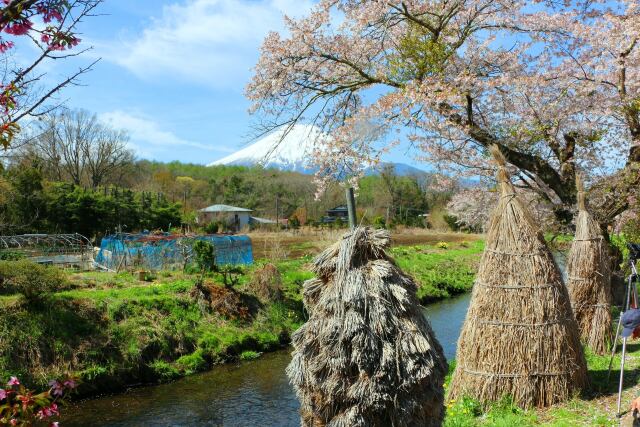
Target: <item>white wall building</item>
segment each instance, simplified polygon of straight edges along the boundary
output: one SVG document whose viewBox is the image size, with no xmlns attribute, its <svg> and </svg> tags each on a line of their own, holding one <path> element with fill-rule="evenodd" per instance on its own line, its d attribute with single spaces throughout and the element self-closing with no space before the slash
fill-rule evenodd
<svg viewBox="0 0 640 427">
<path fill-rule="evenodd" d="M 199 210 L 198 220 L 200 224 L 207 224 L 213 222 L 222 222 L 228 225 L 236 231 L 239 231 L 249 226 L 250 216 L 252 210 L 243 208 L 220 204 L 215 204 Z"/>
</svg>

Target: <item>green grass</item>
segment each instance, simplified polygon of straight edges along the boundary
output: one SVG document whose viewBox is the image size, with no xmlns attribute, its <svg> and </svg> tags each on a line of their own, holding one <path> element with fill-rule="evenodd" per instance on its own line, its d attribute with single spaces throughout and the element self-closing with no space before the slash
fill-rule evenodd
<svg viewBox="0 0 640 427">
<path fill-rule="evenodd" d="M 418 297 L 423 304 L 436 300 L 446 298 L 469 291 L 472 286 L 480 256 L 485 244 L 481 241 L 472 241 L 474 242 L 450 243 L 447 248 L 439 248 L 435 245 L 422 245 L 403 247 L 396 247 L 392 249 L 392 254 L 403 271 L 411 275 L 416 281 L 418 285 Z"/>
<path fill-rule="evenodd" d="M 247 350 L 248 351 L 243 351 L 240 355 L 240 359 L 245 361 L 254 360 L 260 357 L 261 353 L 255 351 Z"/>
<path fill-rule="evenodd" d="M 603 426 L 612 427 L 621 425 L 615 414 L 617 390 L 620 361 L 620 354 L 615 355 L 611 380 L 607 382 L 607 373 L 610 360 L 609 356 L 598 356 L 586 348 L 585 352 L 589 374 L 590 384 L 589 389 L 566 402 L 550 408 L 523 410 L 513 405 L 507 396 L 499 402 L 484 406 L 479 402 L 467 397 L 456 401 L 448 401 L 447 406 L 447 413 L 444 425 L 448 427 L 465 427 L 488 426 L 502 427 L 513 426 L 544 426 L 563 427 L 586 426 Z M 623 409 L 627 408 L 630 400 L 638 396 L 638 368 L 640 368 L 640 346 L 634 345 L 629 347 L 629 352 L 625 369 L 625 382 L 627 386 L 623 398 Z M 450 364 L 450 372 L 445 382 L 445 389 L 449 385 L 452 372 L 455 368 L 455 360 Z"/>
<path fill-rule="evenodd" d="M 18 295 L 0 295 L 0 369 L 0 379 L 16 374 L 33 386 L 44 387 L 50 379 L 67 374 L 77 375 L 81 380 L 84 394 L 118 391 L 130 383 L 169 381 L 178 377 L 209 369 L 212 365 L 232 360 L 251 360 L 261 354 L 288 345 L 290 335 L 305 321 L 301 290 L 304 282 L 314 276 L 309 270 L 312 257 L 304 257 L 274 262 L 281 274 L 284 298 L 282 302 L 258 304 L 249 320 L 232 320 L 212 312 L 203 312 L 191 295 L 196 275 L 179 272 L 159 272 L 152 282 L 139 281 L 137 273 L 116 273 L 94 272 L 69 274 L 70 286 L 66 290 L 55 293 L 43 304 L 28 304 Z M 441 249 L 428 245 L 393 248 L 391 253 L 403 269 L 414 276 L 420 285 L 419 294 L 423 302 L 470 290 L 475 262 L 482 247 L 480 242 L 466 243 L 450 243 Z M 259 260 L 245 272 L 236 288 L 251 300 L 248 286 L 256 270 L 269 261 Z M 221 280 L 213 274 L 206 278 L 208 283 Z"/>
<path fill-rule="evenodd" d="M 273 350 L 287 344 L 289 335 L 303 322 L 298 295 L 304 275 L 291 271 L 303 264 L 304 260 L 288 263 L 281 269 L 286 273 L 282 285 L 297 300 L 265 304 L 247 321 L 228 319 L 214 313 L 202 312 L 190 295 L 196 277 L 180 273 L 162 274 L 152 283 L 138 281 L 136 274 L 90 273 L 73 275 L 74 288 L 51 295 L 45 305 L 32 305 L 22 302 L 20 296 L 1 296 L 4 310 L 0 311 L 0 379 L 17 374 L 35 386 L 44 387 L 50 378 L 69 373 L 79 376 L 87 394 L 99 391 L 116 391 L 131 382 L 167 381 L 177 377 L 208 369 L 211 365 L 233 359 L 250 358 L 250 354 Z M 252 268 L 244 279 L 245 284 L 251 279 Z"/>
</svg>

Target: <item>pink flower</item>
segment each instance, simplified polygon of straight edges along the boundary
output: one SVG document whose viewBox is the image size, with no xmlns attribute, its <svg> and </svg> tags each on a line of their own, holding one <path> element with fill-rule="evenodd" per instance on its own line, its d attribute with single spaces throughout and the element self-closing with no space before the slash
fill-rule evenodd
<svg viewBox="0 0 640 427">
<path fill-rule="evenodd" d="M 53 422 L 49 424 L 49 427 L 59 427 L 59 422 L 55 421 L 57 422 Z"/>
<path fill-rule="evenodd" d="M 56 403 L 52 403 L 51 406 L 40 409 L 36 414 L 37 417 L 42 420 L 43 419 L 51 417 L 55 415 L 59 415 L 59 412 L 58 407 Z"/>
<path fill-rule="evenodd" d="M 20 385 L 20 382 L 17 377 L 14 376 L 13 375 L 7 383 L 8 386 L 11 386 Z"/>
<path fill-rule="evenodd" d="M 41 41 L 47 44 L 51 41 L 51 36 L 47 34 L 42 34 L 41 39 Z"/>
<path fill-rule="evenodd" d="M 42 18 L 45 23 L 49 23 L 54 19 L 61 22 L 63 18 L 61 13 L 55 9 L 50 9 L 42 5 L 38 5 L 36 8 L 37 12 L 42 15 Z"/>
<path fill-rule="evenodd" d="M 13 426 L 17 426 L 18 424 L 18 420 L 14 418 L 13 417 L 10 421 L 10 425 Z"/>
<path fill-rule="evenodd" d="M 53 396 L 60 397 L 64 394 L 64 385 L 60 383 L 60 382 L 56 380 L 53 380 L 48 383 L 51 388 L 50 392 Z"/>
<path fill-rule="evenodd" d="M 8 50 L 12 48 L 13 48 L 14 44 L 12 41 L 0 41 L 0 53 L 4 53 Z"/>
<path fill-rule="evenodd" d="M 4 400 L 7 396 L 7 394 L 6 390 L 2 389 L 0 389 L 0 401 Z"/>
<path fill-rule="evenodd" d="M 32 28 L 32 24 L 29 20 L 23 19 L 24 20 L 19 20 L 9 25 L 5 26 L 4 31 L 9 34 L 16 35 L 14 36 L 19 36 L 27 34 Z"/>
</svg>

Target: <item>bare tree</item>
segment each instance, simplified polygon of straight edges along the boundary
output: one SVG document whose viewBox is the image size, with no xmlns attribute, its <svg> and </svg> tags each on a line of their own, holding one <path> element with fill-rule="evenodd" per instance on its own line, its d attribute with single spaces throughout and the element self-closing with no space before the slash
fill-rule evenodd
<svg viewBox="0 0 640 427">
<path fill-rule="evenodd" d="M 77 185 L 86 184 L 94 188 L 109 182 L 113 179 L 120 179 L 119 173 L 133 162 L 134 158 L 133 152 L 126 147 L 129 137 L 126 131 L 114 129 L 98 120 L 96 115 L 84 110 L 72 110 L 64 109 L 57 112 L 50 113 L 40 119 L 34 146 L 35 154 L 43 159 L 52 178 L 59 180 L 67 179 Z"/>
<path fill-rule="evenodd" d="M 103 0 L 10 0 L 0 10 L 0 32 L 5 32 L 0 39 L 0 106 L 4 111 L 1 119 L 0 142 L 5 148 L 9 147 L 14 137 L 20 130 L 19 122 L 28 117 L 40 116 L 49 112 L 59 106 L 59 101 L 49 105 L 55 95 L 67 86 L 76 84 L 80 76 L 91 70 L 98 60 L 82 66 L 65 77 L 51 84 L 43 84 L 45 73 L 43 65 L 48 62 L 56 62 L 80 55 L 91 47 L 70 51 L 82 41 L 77 36 L 77 28 L 84 18 L 94 16 L 94 10 Z M 11 54 L 15 45 L 14 41 L 5 38 L 9 34 L 16 38 L 30 38 L 36 53 L 30 56 L 28 50 L 26 57 L 27 65 L 19 64 L 13 58 Z M 37 20 L 44 21 L 44 27 L 33 25 Z"/>
<path fill-rule="evenodd" d="M 113 129 L 100 125 L 101 131 L 97 138 L 90 144 L 83 144 L 83 155 L 85 159 L 86 166 L 86 170 L 91 186 L 95 188 L 105 183 L 107 179 L 116 178 L 117 173 L 133 162 L 134 158 L 133 152 L 127 148 L 127 143 L 129 139 L 129 135 L 126 131 Z"/>
</svg>

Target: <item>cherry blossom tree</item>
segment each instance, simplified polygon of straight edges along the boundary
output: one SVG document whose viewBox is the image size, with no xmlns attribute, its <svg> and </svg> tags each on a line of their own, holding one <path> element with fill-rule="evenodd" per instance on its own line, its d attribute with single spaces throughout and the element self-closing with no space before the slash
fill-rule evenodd
<svg viewBox="0 0 640 427">
<path fill-rule="evenodd" d="M 604 170 L 624 153 L 628 140 L 611 137 L 612 113 L 605 91 L 596 91 L 558 65 L 561 45 L 574 48 L 568 40 L 569 33 L 557 25 L 563 19 L 577 16 L 576 9 L 556 9 L 555 1 L 532 8 L 532 2 L 512 0 L 412 0 L 398 1 L 322 0 L 305 19 L 286 19 L 287 35 L 272 33 L 266 37 L 253 79 L 247 88 L 247 95 L 254 102 L 252 111 L 266 118 L 263 125 L 266 130 L 304 120 L 312 121 L 333 136 L 316 154 L 323 173 L 334 165 L 375 163 L 394 143 L 377 144 L 352 138 L 356 126 L 365 121 L 387 131 L 402 130 L 424 160 L 459 173 L 486 174 L 490 169 L 485 151 L 495 143 L 514 167 L 519 186 L 534 191 L 553 205 L 556 217 L 566 224 L 570 222 L 576 198 L 575 175 L 577 167 L 592 173 Z M 582 22 L 586 27 L 591 23 L 585 18 Z"/>
<path fill-rule="evenodd" d="M 609 219 L 621 214 L 639 194 L 640 182 L 640 3 L 636 0 L 579 1 L 571 8 L 551 9 L 549 13 L 540 14 L 539 18 L 546 22 L 547 29 L 537 36 L 546 43 L 556 60 L 553 73 L 580 84 L 590 100 L 606 113 L 609 133 L 606 139 L 606 143 L 619 145 L 627 150 L 625 167 L 612 177 L 598 183 L 595 196 L 600 216 Z"/>
<path fill-rule="evenodd" d="M 46 107 L 45 103 L 66 86 L 76 83 L 78 77 L 91 69 L 95 62 L 80 68 L 67 77 L 52 84 L 46 85 L 42 83 L 46 74 L 42 69 L 45 63 L 60 60 L 79 55 L 88 49 L 71 52 L 81 41 L 77 36 L 77 27 L 85 17 L 91 16 L 94 9 L 100 4 L 102 0 L 1 0 L 0 15 L 0 108 L 2 112 L 0 123 L 0 143 L 5 149 L 9 146 L 20 129 L 19 122 L 25 118 L 43 114 L 55 107 Z M 37 53 L 25 61 L 22 57 L 18 62 L 12 54 L 19 43 L 31 43 Z"/>
<path fill-rule="evenodd" d="M 446 207 L 449 214 L 455 217 L 458 225 L 475 231 L 480 230 L 484 233 L 492 211 L 497 204 L 500 196 L 495 187 L 476 186 L 464 188 L 454 194 Z M 538 193 L 525 188 L 516 189 L 521 202 L 526 205 L 536 224 L 540 224 L 545 231 L 564 232 L 568 231 L 563 225 L 558 223 L 551 206 L 547 201 L 542 200 Z"/>
</svg>

